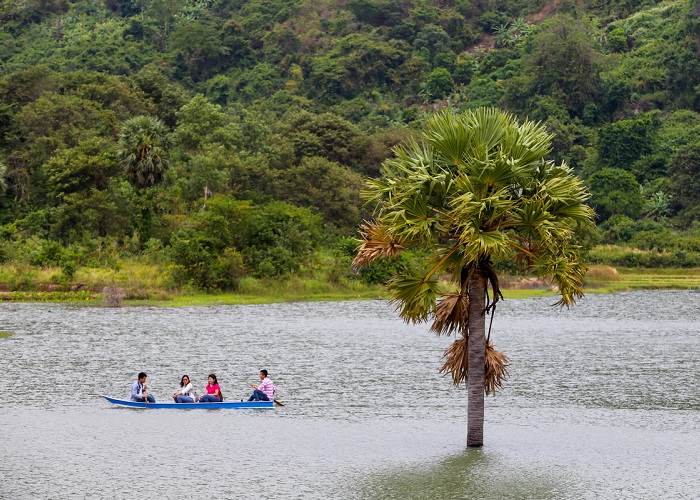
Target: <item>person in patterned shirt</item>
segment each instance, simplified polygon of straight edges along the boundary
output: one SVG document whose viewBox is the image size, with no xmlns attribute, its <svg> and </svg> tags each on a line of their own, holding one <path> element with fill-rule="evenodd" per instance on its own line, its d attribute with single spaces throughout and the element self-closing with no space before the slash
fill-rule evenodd
<svg viewBox="0 0 700 500">
<path fill-rule="evenodd" d="M 251 383 L 251 385 L 254 389 L 253 394 L 249 397 L 248 401 L 272 401 L 274 396 L 275 387 L 272 381 L 268 377 L 268 373 L 266 369 L 261 370 L 259 376 L 262 382 L 258 385 Z"/>
</svg>

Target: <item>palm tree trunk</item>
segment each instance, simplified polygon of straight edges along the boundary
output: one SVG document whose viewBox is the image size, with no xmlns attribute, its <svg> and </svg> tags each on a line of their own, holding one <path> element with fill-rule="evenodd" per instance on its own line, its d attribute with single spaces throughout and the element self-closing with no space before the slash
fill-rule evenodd
<svg viewBox="0 0 700 500">
<path fill-rule="evenodd" d="M 468 402 L 467 447 L 483 447 L 484 398 L 485 356 L 485 294 L 486 278 L 483 272 L 477 268 L 472 274 L 469 284 L 469 314 L 468 327 L 469 331 L 468 346 Z"/>
</svg>

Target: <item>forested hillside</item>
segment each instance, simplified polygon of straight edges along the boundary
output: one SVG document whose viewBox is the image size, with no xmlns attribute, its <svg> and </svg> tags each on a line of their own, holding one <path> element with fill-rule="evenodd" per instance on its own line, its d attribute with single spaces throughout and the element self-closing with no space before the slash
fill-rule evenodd
<svg viewBox="0 0 700 500">
<path fill-rule="evenodd" d="M 382 281 L 381 265 L 356 279 L 348 269 L 358 223 L 372 212 L 358 198 L 364 177 L 375 176 L 394 145 L 411 136 L 434 110 L 495 106 L 544 123 L 555 136 L 551 159 L 569 163 L 590 188 L 599 230 L 580 236 L 591 262 L 633 266 L 700 266 L 700 3 L 688 0 L 336 0 L 0 0 L 0 281 L 13 290 L 31 285 L 20 277 L 35 268 L 61 268 L 51 279 L 58 284 L 70 283 L 80 268 L 120 268 L 126 260 L 157 266 L 169 286 L 215 290 L 235 289 L 243 277 L 276 278 L 324 267 L 328 280 Z"/>
</svg>

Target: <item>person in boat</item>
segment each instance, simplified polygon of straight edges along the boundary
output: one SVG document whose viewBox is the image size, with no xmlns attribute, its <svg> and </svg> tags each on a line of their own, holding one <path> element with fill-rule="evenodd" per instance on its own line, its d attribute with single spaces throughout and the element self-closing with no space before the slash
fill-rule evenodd
<svg viewBox="0 0 700 500">
<path fill-rule="evenodd" d="M 216 375 L 212 373 L 208 375 L 208 383 L 206 387 L 206 393 L 202 395 L 199 401 L 201 403 L 214 402 L 218 402 L 222 401 L 221 389 L 218 383 Z"/>
<path fill-rule="evenodd" d="M 142 402 L 155 403 L 155 397 L 148 393 L 148 388 L 146 385 L 147 374 L 143 372 L 139 372 L 137 381 L 132 385 L 130 395 L 130 401 L 135 402 Z"/>
<path fill-rule="evenodd" d="M 180 391 L 173 394 L 173 398 L 176 403 L 195 403 L 195 392 L 192 384 L 188 375 L 186 374 L 182 376 L 180 384 Z"/>
<path fill-rule="evenodd" d="M 248 401 L 272 401 L 274 397 L 275 386 L 272 381 L 268 378 L 268 373 L 266 369 L 261 370 L 259 376 L 262 382 L 258 385 L 250 383 L 254 390 L 252 395 L 249 397 Z"/>
</svg>

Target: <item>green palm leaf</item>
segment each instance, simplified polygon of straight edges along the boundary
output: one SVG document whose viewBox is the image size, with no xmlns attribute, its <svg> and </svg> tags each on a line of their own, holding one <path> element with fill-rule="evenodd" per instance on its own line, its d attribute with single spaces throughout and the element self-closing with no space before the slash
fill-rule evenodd
<svg viewBox="0 0 700 500">
<path fill-rule="evenodd" d="M 439 294 L 437 277 L 433 276 L 428 277 L 428 273 L 424 270 L 408 270 L 398 275 L 388 283 L 388 288 L 391 293 L 391 303 L 395 305 L 401 316 L 405 321 L 415 323 L 427 321 L 435 310 L 437 298 Z"/>
</svg>

